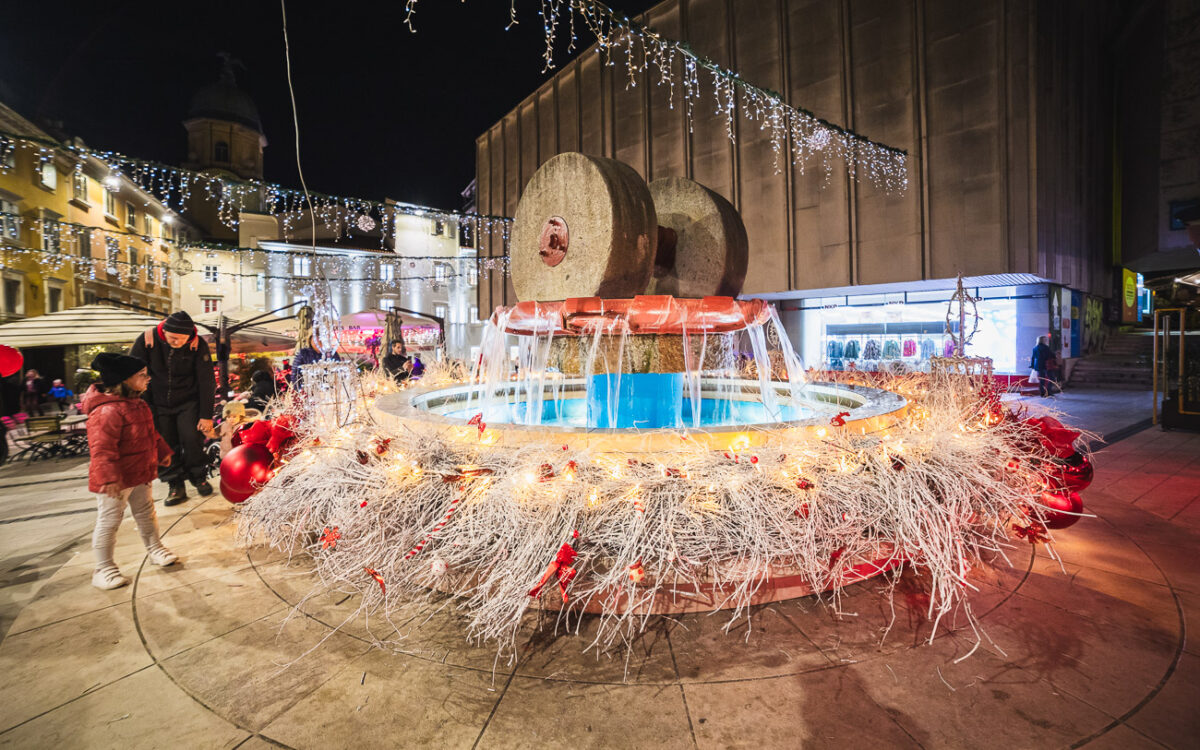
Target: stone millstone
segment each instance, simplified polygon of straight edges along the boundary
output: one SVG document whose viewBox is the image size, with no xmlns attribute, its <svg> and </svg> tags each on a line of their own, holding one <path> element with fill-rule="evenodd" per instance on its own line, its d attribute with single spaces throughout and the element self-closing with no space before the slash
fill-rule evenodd
<svg viewBox="0 0 1200 750">
<path fill-rule="evenodd" d="M 676 239 L 673 255 L 666 246 L 659 249 L 649 294 L 665 294 L 688 298 L 716 295 L 736 297 L 740 294 L 746 276 L 748 260 L 748 242 L 745 227 L 738 212 L 725 198 L 702 185 L 687 179 L 673 177 L 655 180 L 649 185 L 659 225 L 674 232 Z"/>
<path fill-rule="evenodd" d="M 621 335 L 602 336 L 598 344 L 592 371 L 594 375 L 618 371 L 618 359 L 621 373 L 670 373 L 687 371 L 683 336 L 670 334 L 627 335 L 621 352 Z M 692 369 L 713 370 L 736 366 L 735 334 L 716 334 L 707 336 L 691 335 L 688 342 L 692 351 L 691 359 Z M 590 335 L 553 338 L 547 364 L 570 376 L 583 376 L 586 372 L 586 362 L 594 340 Z M 704 349 L 704 363 L 700 362 L 701 348 Z"/>
<path fill-rule="evenodd" d="M 654 206 L 647 185 L 631 167 L 614 160 L 571 152 L 552 157 L 536 171 L 524 190 L 515 214 L 510 246 L 512 281 L 519 301 L 550 301 L 578 297 L 628 298 L 645 292 L 652 276 L 658 230 Z"/>
</svg>

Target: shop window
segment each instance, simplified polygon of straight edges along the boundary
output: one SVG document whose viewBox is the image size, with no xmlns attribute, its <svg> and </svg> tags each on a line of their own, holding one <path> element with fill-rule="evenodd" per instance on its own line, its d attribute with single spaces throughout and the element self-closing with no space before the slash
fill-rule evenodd
<svg viewBox="0 0 1200 750">
<path fill-rule="evenodd" d="M 215 284 L 219 282 L 219 267 L 216 265 L 203 265 L 203 279 L 204 283 Z"/>
<path fill-rule="evenodd" d="M 52 161 L 47 161 L 42 163 L 38 173 L 40 185 L 44 188 L 53 191 L 57 189 L 57 169 Z"/>
<path fill-rule="evenodd" d="M 225 141 L 215 141 L 213 148 L 213 160 L 218 163 L 230 163 L 230 153 L 229 144 Z"/>
</svg>

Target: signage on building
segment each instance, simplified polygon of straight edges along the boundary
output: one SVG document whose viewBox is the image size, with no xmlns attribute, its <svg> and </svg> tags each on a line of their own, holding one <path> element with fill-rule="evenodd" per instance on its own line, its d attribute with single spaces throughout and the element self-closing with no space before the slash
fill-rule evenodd
<svg viewBox="0 0 1200 750">
<path fill-rule="evenodd" d="M 1138 295 L 1137 280 L 1137 274 L 1129 269 L 1122 269 L 1121 306 L 1122 311 L 1121 322 L 1126 323 L 1133 323 L 1139 321 L 1137 302 Z"/>
</svg>

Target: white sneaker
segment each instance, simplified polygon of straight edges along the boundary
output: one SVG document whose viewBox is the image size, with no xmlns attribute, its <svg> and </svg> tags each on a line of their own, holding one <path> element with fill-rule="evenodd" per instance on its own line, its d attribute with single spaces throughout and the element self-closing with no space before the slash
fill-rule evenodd
<svg viewBox="0 0 1200 750">
<path fill-rule="evenodd" d="M 119 588 L 128 585 L 131 581 L 126 577 L 124 577 L 116 567 L 99 569 L 94 572 L 92 580 L 92 585 L 103 590 L 110 590 Z"/>
<path fill-rule="evenodd" d="M 150 561 L 155 564 L 161 566 L 168 566 L 178 562 L 179 559 L 177 555 L 164 546 L 161 545 L 153 549 L 148 550 L 148 556 Z"/>
</svg>

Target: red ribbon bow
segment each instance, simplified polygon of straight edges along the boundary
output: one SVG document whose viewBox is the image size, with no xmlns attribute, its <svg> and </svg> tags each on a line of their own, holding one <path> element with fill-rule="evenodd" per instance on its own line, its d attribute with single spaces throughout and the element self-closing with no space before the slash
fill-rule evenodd
<svg viewBox="0 0 1200 750">
<path fill-rule="evenodd" d="M 321 538 L 322 545 L 322 549 L 326 549 L 331 547 L 336 548 L 337 542 L 341 537 L 341 535 L 337 526 L 331 528 L 326 527 Z"/>
<path fill-rule="evenodd" d="M 482 418 L 482 413 L 478 413 L 470 418 L 466 424 L 476 426 L 481 436 L 485 432 L 487 427 Z"/>
<path fill-rule="evenodd" d="M 554 561 L 550 563 L 537 584 L 528 592 L 531 597 L 538 598 L 546 585 L 552 577 L 556 577 L 558 585 L 561 589 L 562 597 L 564 604 L 568 601 L 567 589 L 578 572 L 571 565 L 578 557 L 576 550 L 568 543 L 564 543 L 557 553 Z"/>
<path fill-rule="evenodd" d="M 844 417 L 850 416 L 850 412 L 840 412 L 831 419 L 831 425 L 840 427 L 845 425 L 845 421 Z"/>
<path fill-rule="evenodd" d="M 1028 526 L 1014 525 L 1013 529 L 1017 536 L 1025 539 L 1031 544 L 1036 544 L 1039 542 L 1050 542 L 1049 538 L 1045 534 L 1046 528 L 1041 523 L 1033 522 Z"/>
</svg>

